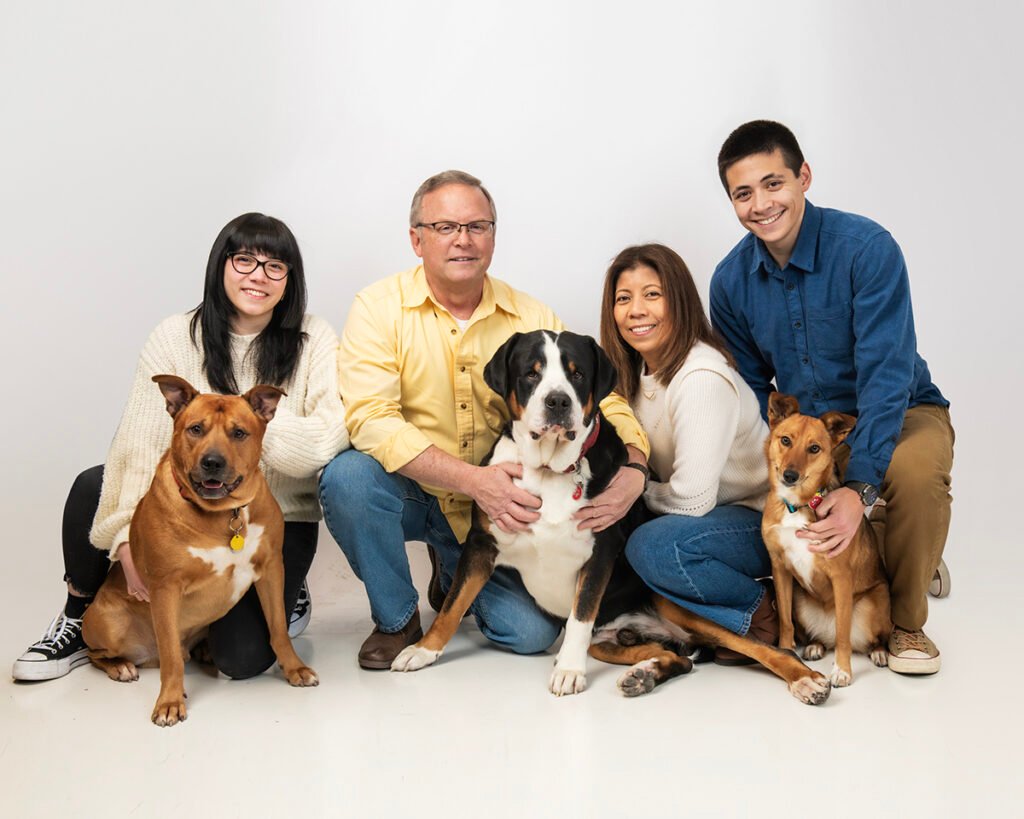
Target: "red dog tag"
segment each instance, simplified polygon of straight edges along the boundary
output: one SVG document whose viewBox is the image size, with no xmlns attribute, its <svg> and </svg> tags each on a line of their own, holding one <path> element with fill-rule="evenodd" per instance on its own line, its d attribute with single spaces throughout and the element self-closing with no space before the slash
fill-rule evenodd
<svg viewBox="0 0 1024 819">
<path fill-rule="evenodd" d="M 573 492 L 572 496 L 573 500 L 579 500 L 582 495 L 582 485 L 576 485 Z"/>
</svg>

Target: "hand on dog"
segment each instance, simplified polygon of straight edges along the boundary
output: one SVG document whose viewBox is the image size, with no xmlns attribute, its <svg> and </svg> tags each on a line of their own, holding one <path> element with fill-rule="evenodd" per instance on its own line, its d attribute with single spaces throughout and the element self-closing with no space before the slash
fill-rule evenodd
<svg viewBox="0 0 1024 819">
<path fill-rule="evenodd" d="M 818 520 L 797 533 L 797 537 L 809 540 L 816 541 L 808 544 L 808 550 L 817 553 L 824 553 L 827 558 L 834 558 L 843 552 L 850 544 L 864 518 L 864 507 L 857 493 L 847 487 L 841 487 L 827 494 L 815 511 Z"/>
<path fill-rule="evenodd" d="M 471 496 L 491 520 L 504 532 L 508 533 L 529 531 L 529 524 L 538 520 L 540 516 L 536 510 L 541 507 L 541 500 L 529 492 L 515 485 L 511 478 L 522 478 L 522 465 L 509 463 L 499 463 L 479 468 Z"/>
<path fill-rule="evenodd" d="M 635 501 L 644 493 L 644 475 L 634 468 L 621 467 L 604 492 L 592 499 L 591 503 L 580 508 L 574 516 L 580 530 L 593 529 L 596 533 L 604 530 L 624 517 Z"/>
<path fill-rule="evenodd" d="M 150 599 L 148 589 L 135 566 L 128 542 L 124 542 L 119 545 L 116 555 L 121 564 L 125 575 L 128 595 L 136 600 L 148 602 Z"/>
</svg>

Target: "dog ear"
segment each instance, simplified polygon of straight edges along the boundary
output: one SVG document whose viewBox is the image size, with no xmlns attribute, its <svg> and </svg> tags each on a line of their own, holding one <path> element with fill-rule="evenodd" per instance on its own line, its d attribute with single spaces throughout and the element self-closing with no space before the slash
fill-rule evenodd
<svg viewBox="0 0 1024 819">
<path fill-rule="evenodd" d="M 856 418 L 847 414 L 835 411 L 830 411 L 822 415 L 820 419 L 825 426 L 832 440 L 833 446 L 836 446 L 844 440 L 852 430 L 856 423 Z"/>
<path fill-rule="evenodd" d="M 249 404 L 257 415 L 266 422 L 272 421 L 280 398 L 286 395 L 284 391 L 269 385 L 259 384 L 255 386 L 242 396 Z"/>
<path fill-rule="evenodd" d="M 594 338 L 588 336 L 587 339 L 593 349 L 596 365 L 593 392 L 594 404 L 598 404 L 616 388 L 618 381 L 618 373 L 610 359 Z"/>
<path fill-rule="evenodd" d="M 799 412 L 799 402 L 794 396 L 783 394 L 779 392 L 772 392 L 768 401 L 768 409 L 767 414 L 769 427 L 773 428 L 784 419 Z"/>
<path fill-rule="evenodd" d="M 484 372 L 484 381 L 493 391 L 504 398 L 508 398 L 508 386 L 509 358 L 516 341 L 524 334 L 516 332 L 499 347 L 485 367 Z"/>
<path fill-rule="evenodd" d="M 160 374 L 152 377 L 152 381 L 158 384 L 160 390 L 166 401 L 166 407 L 169 414 L 174 417 L 200 393 L 187 381 L 177 376 L 165 374 Z"/>
</svg>

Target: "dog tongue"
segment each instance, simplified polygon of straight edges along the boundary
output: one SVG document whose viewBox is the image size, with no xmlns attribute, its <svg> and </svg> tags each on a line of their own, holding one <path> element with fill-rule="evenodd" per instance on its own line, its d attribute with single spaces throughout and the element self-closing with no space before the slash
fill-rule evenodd
<svg viewBox="0 0 1024 819">
<path fill-rule="evenodd" d="M 204 488 L 211 489 L 218 489 L 223 487 L 223 482 L 219 481 L 211 480 L 205 480 L 202 484 Z"/>
</svg>

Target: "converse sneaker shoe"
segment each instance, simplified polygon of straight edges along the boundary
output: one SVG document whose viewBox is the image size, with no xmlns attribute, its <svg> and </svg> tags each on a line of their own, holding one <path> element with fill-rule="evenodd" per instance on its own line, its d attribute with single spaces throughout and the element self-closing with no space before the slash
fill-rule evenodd
<svg viewBox="0 0 1024 819">
<path fill-rule="evenodd" d="M 304 580 L 299 592 L 295 605 L 289 616 L 288 627 L 288 636 L 294 638 L 302 634 L 310 623 L 312 607 L 311 598 L 307 582 Z"/>
<path fill-rule="evenodd" d="M 950 593 L 951 589 L 951 577 L 947 566 L 941 558 L 940 563 L 936 570 L 930 583 L 928 591 L 931 596 L 940 599 L 947 597 Z"/>
<path fill-rule="evenodd" d="M 15 661 L 11 674 L 15 680 L 38 681 L 53 679 L 66 675 L 74 668 L 88 662 L 87 649 L 82 638 L 82 620 L 69 618 L 62 610 L 51 623 L 40 640 L 34 644 Z"/>
<path fill-rule="evenodd" d="M 941 662 L 940 651 L 921 629 L 910 631 L 894 626 L 889 638 L 888 645 L 889 657 L 888 666 L 890 670 L 904 674 L 932 674 L 940 670 Z"/>
</svg>

